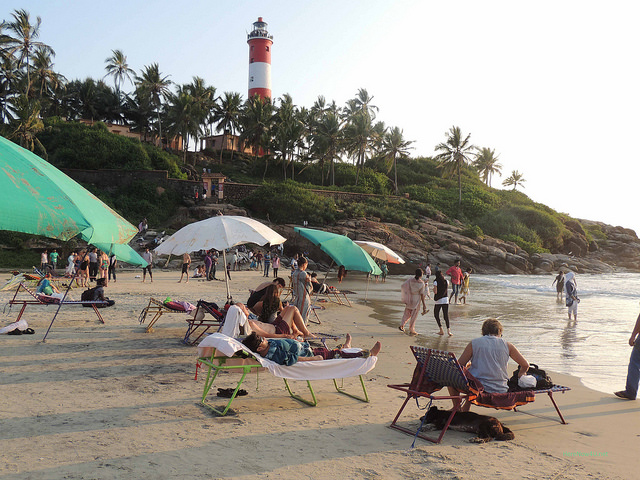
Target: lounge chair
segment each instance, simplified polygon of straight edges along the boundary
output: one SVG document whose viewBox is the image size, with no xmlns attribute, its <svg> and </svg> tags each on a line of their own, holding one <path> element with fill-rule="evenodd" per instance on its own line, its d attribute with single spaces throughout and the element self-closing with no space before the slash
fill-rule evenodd
<svg viewBox="0 0 640 480">
<path fill-rule="evenodd" d="M 566 423 L 553 397 L 553 393 L 569 391 L 569 387 L 555 385 L 550 389 L 488 394 L 482 391 L 482 385 L 461 367 L 453 353 L 416 346 L 409 347 L 416 358 L 417 362 L 411 383 L 387 386 L 406 393 L 406 398 L 390 426 L 390 427 L 419 438 L 439 444 L 463 401 L 467 401 L 479 406 L 517 411 L 517 407 L 533 402 L 538 394 L 547 393 L 553 404 L 562 424 Z M 419 397 L 425 397 L 429 399 L 429 406 L 433 400 L 449 400 L 458 399 L 457 407 L 453 408 L 446 423 L 438 438 L 429 437 L 420 433 L 421 426 L 414 430 L 398 425 L 397 422 L 409 400 L 416 399 L 416 404 Z M 436 391 L 449 386 L 454 387 L 459 391 L 461 395 L 432 395 Z"/>
<path fill-rule="evenodd" d="M 94 312 L 98 318 L 100 322 L 104 324 L 105 322 L 98 308 L 107 306 L 110 303 L 106 301 L 74 301 L 65 299 L 62 303 L 58 298 L 38 294 L 20 282 L 12 299 L 8 303 L 10 307 L 14 305 L 21 305 L 21 309 L 16 320 L 16 322 L 20 320 L 27 306 L 30 305 L 46 306 L 53 305 L 57 306 L 62 305 L 73 305 L 88 306 L 92 307 Z M 29 296 L 31 298 L 23 299 L 18 299 L 17 297 L 21 290 L 25 291 Z"/>
<path fill-rule="evenodd" d="M 354 295 L 358 293 L 352 291 L 346 290 L 341 290 L 334 287 L 330 287 L 324 293 L 315 292 L 311 295 L 315 296 L 314 303 L 321 297 L 326 297 L 326 299 L 334 303 L 341 305 L 352 306 L 350 301 L 348 295 Z"/>
<path fill-rule="evenodd" d="M 182 308 L 175 308 L 168 304 L 162 302 L 151 297 L 147 306 L 143 308 L 139 316 L 139 322 L 141 325 L 145 323 L 147 317 L 150 313 L 153 314 L 151 319 L 144 332 L 149 333 L 153 331 L 153 327 L 164 313 L 180 313 L 185 315 L 189 313 Z"/>
<path fill-rule="evenodd" d="M 370 402 L 362 376 L 374 368 L 378 357 L 324 360 L 320 361 L 299 362 L 291 366 L 284 366 L 268 360 L 249 350 L 238 340 L 219 333 L 214 333 L 203 340 L 198 346 L 199 356 L 198 362 L 209 367 L 203 390 L 201 404 L 221 416 L 226 415 L 238 393 L 243 382 L 248 374 L 253 370 L 265 369 L 273 375 L 283 379 L 287 391 L 291 397 L 310 406 L 316 406 L 318 402 L 310 381 L 328 379 L 333 380 L 334 386 L 338 392 L 364 402 Z M 207 397 L 220 371 L 235 371 L 241 371 L 242 375 L 226 405 L 222 407 L 215 406 L 207 401 Z M 363 390 L 363 396 L 354 395 L 345 391 L 343 383 L 339 386 L 336 379 L 341 379 L 358 376 Z M 310 401 L 294 393 L 288 380 L 295 380 L 306 381 L 311 397 Z M 241 352 L 244 358 L 237 356 L 236 352 Z"/>
<path fill-rule="evenodd" d="M 197 304 L 196 310 L 193 317 L 189 317 L 186 319 L 188 326 L 183 341 L 186 345 L 195 345 L 210 329 L 215 328 L 217 332 L 223 325 L 225 316 L 225 312 L 217 309 L 214 304 L 200 299 Z M 209 317 L 206 316 L 208 313 Z"/>
</svg>

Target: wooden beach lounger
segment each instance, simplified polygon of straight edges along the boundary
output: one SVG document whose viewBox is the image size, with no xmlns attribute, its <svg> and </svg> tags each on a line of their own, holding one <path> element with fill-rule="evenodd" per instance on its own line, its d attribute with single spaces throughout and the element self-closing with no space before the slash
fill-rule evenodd
<svg viewBox="0 0 640 480">
<path fill-rule="evenodd" d="M 347 295 L 354 295 L 358 293 L 352 291 L 346 290 L 339 290 L 334 288 L 332 289 L 327 289 L 324 293 L 314 292 L 313 294 L 315 297 L 314 303 L 321 297 L 325 297 L 330 301 L 337 304 L 342 305 L 347 305 L 351 307 L 352 305 Z"/>
<path fill-rule="evenodd" d="M 143 308 L 139 316 L 139 322 L 141 325 L 145 323 L 148 314 L 153 314 L 151 320 L 147 326 L 145 332 L 149 333 L 153 331 L 153 327 L 164 313 L 180 313 L 185 315 L 189 314 L 183 309 L 175 309 L 171 308 L 162 302 L 151 297 L 147 306 Z"/>
<path fill-rule="evenodd" d="M 417 365 L 411 383 L 387 386 L 406 393 L 406 398 L 397 414 L 391 423 L 390 427 L 411 435 L 439 444 L 464 399 L 479 406 L 517 411 L 517 407 L 535 401 L 535 395 L 547 393 L 553 404 L 562 424 L 566 423 L 553 397 L 553 393 L 569 391 L 569 387 L 554 385 L 551 389 L 514 392 L 517 396 L 509 393 L 488 394 L 474 388 L 474 379 L 469 379 L 453 353 L 416 346 L 410 347 L 417 361 Z M 445 426 L 437 438 L 429 437 L 420 433 L 421 426 L 414 430 L 398 425 L 397 422 L 409 400 L 413 399 L 417 401 L 419 397 L 428 397 L 430 403 L 434 400 L 446 400 L 459 399 L 458 407 L 452 409 Z M 452 386 L 462 393 L 456 396 L 432 394 L 446 386 Z"/>
<path fill-rule="evenodd" d="M 310 406 L 316 406 L 318 402 L 311 384 L 311 380 L 333 380 L 335 389 L 340 393 L 364 402 L 370 402 L 362 376 L 374 368 L 378 357 L 324 360 L 320 361 L 300 362 L 290 366 L 284 366 L 268 360 L 249 350 L 239 341 L 219 333 L 214 333 L 203 340 L 198 347 L 200 357 L 197 361 L 209 367 L 204 386 L 201 404 L 221 416 L 226 415 L 240 388 L 247 375 L 253 370 L 257 372 L 261 369 L 266 369 L 273 375 L 283 379 L 287 391 L 291 397 Z M 216 406 L 206 400 L 215 380 L 221 371 L 235 371 L 243 372 L 226 406 Z M 364 397 L 346 392 L 343 385 L 339 386 L 336 380 L 359 376 Z M 311 397 L 310 401 L 294 393 L 288 380 L 295 380 L 306 381 Z M 240 358 L 236 356 L 236 352 L 243 352 L 246 358 Z"/>
<path fill-rule="evenodd" d="M 11 306 L 16 305 L 22 305 L 21 309 L 16 320 L 19 321 L 26 309 L 27 305 L 47 306 L 52 305 L 56 306 L 63 305 L 70 305 L 91 306 L 99 321 L 104 324 L 105 322 L 98 308 L 108 305 L 108 302 L 104 301 L 78 301 L 64 300 L 64 302 L 56 301 L 53 297 L 41 296 L 37 294 L 22 283 L 20 283 L 12 299 L 7 303 Z M 31 298 L 23 299 L 18 299 L 17 297 L 21 289 L 28 293 Z"/>
</svg>

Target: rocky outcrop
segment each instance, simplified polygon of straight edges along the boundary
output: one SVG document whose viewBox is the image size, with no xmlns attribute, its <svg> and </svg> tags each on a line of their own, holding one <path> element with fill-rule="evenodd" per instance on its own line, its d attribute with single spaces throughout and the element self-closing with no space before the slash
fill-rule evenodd
<svg viewBox="0 0 640 480">
<path fill-rule="evenodd" d="M 448 224 L 423 217 L 414 229 L 404 228 L 398 225 L 361 219 L 351 219 L 323 229 L 346 235 L 355 240 L 369 240 L 385 244 L 402 256 L 408 262 L 402 266 L 390 265 L 390 273 L 412 273 L 415 268 L 429 263 L 433 266 L 438 263 L 447 268 L 459 257 L 463 267 L 471 267 L 476 272 L 482 273 L 533 274 L 550 274 L 562 268 L 582 273 L 608 273 L 618 271 L 640 271 L 640 241 L 633 231 L 598 223 L 606 238 L 589 240 L 581 224 L 586 226 L 593 222 L 581 221 L 567 227 L 568 235 L 563 239 L 561 251 L 554 253 L 530 254 L 516 244 L 487 236 L 475 239 L 463 235 L 461 226 Z M 326 258 L 319 249 L 293 231 L 293 225 L 271 226 L 288 239 L 284 252 L 308 252 L 312 258 Z"/>
<path fill-rule="evenodd" d="M 460 259 L 463 267 L 470 267 L 476 272 L 482 273 L 533 274 L 551 274 L 562 268 L 581 273 L 609 273 L 619 271 L 640 272 L 640 241 L 634 231 L 597 222 L 568 219 L 565 223 L 565 232 L 558 242 L 559 246 L 556 252 L 530 254 L 516 244 L 487 236 L 471 238 L 463 234 L 464 226 L 458 222 L 451 224 L 435 219 L 422 217 L 413 228 L 405 228 L 396 224 L 380 222 L 362 218 L 340 221 L 336 225 L 323 227 L 324 230 L 346 235 L 355 240 L 371 240 L 388 246 L 407 260 L 405 265 L 390 265 L 390 273 L 412 273 L 416 267 L 430 263 L 433 267 L 439 263 L 444 267 L 452 265 L 456 259 Z M 319 261 L 310 268 L 321 270 L 329 266 L 326 254 L 307 240 L 294 232 L 295 225 L 269 225 L 289 240 L 285 244 L 285 256 L 289 257 L 296 253 L 308 253 L 310 258 Z M 193 205 L 180 211 L 172 221 L 172 228 L 179 228 L 189 222 L 203 219 L 221 212 L 226 215 L 247 215 L 245 209 L 225 204 Z M 595 231 L 599 235 L 592 237 L 586 231 Z"/>
</svg>

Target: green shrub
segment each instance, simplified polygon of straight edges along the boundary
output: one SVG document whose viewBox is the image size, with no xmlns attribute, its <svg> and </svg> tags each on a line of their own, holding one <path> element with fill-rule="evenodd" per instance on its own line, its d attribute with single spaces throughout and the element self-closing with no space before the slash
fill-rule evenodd
<svg viewBox="0 0 640 480">
<path fill-rule="evenodd" d="M 524 240 L 521 236 L 509 234 L 502 237 L 503 240 L 508 241 L 515 243 L 526 251 L 530 254 L 539 253 L 547 253 L 550 251 L 542 247 L 535 243 Z"/>
<path fill-rule="evenodd" d="M 484 234 L 482 230 L 483 229 L 478 226 L 479 225 L 469 224 L 461 231 L 462 235 L 466 236 L 470 238 L 475 239 L 483 237 Z"/>
<path fill-rule="evenodd" d="M 260 217 L 267 218 L 276 223 L 301 223 L 305 220 L 314 225 L 322 225 L 335 221 L 337 211 L 335 203 L 330 199 L 321 197 L 289 180 L 278 184 L 268 183 L 257 189 L 242 202 L 244 206 Z"/>
</svg>

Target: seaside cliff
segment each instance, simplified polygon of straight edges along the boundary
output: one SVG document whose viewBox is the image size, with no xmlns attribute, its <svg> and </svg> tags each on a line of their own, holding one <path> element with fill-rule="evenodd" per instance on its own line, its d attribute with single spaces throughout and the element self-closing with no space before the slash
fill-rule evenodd
<svg viewBox="0 0 640 480">
<path fill-rule="evenodd" d="M 450 224 L 422 216 L 413 230 L 396 224 L 376 221 L 372 219 L 359 218 L 340 221 L 331 226 L 322 226 L 323 230 L 346 235 L 355 240 L 371 240 L 387 245 L 406 260 L 406 265 L 390 265 L 390 274 L 412 273 L 416 267 L 431 263 L 432 267 L 439 262 L 444 266 L 451 265 L 458 257 L 464 267 L 471 267 L 476 273 L 497 274 L 544 274 L 556 272 L 562 267 L 580 273 L 640 272 L 640 240 L 632 229 L 586 220 L 567 220 L 564 225 L 571 234 L 564 239 L 561 251 L 553 253 L 529 253 L 514 243 L 487 236 L 473 238 L 463 235 L 464 226 L 459 222 Z M 293 231 L 295 225 L 289 224 L 275 225 L 270 226 L 288 239 L 285 245 L 285 255 L 307 251 L 312 259 L 326 258 L 326 254 Z M 188 216 L 199 220 L 214 214 L 219 210 L 226 215 L 247 215 L 244 209 L 231 205 L 211 205 L 185 208 L 175 220 L 178 229 Z M 603 233 L 602 238 L 589 240 L 582 226 L 597 225 Z"/>
</svg>

